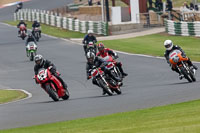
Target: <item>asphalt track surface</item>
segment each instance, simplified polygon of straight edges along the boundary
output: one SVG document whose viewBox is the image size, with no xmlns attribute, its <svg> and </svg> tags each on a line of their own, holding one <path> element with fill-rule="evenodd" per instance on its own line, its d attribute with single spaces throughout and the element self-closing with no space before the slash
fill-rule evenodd
<svg viewBox="0 0 200 133">
<path fill-rule="evenodd" d="M 17 29 L 6 25 L 0 24 L 0 71 L 0 86 L 16 89 L 24 89 L 31 93 L 33 97 L 22 101 L 1 105 L 0 106 L 0 129 L 4 129 L 28 126 L 55 122 L 103 115 L 140 109 L 163 105 L 198 99 L 200 98 L 199 94 L 200 92 L 199 82 L 200 77 L 197 72 L 197 82 L 193 83 L 189 83 L 185 80 L 179 80 L 178 75 L 170 70 L 165 60 L 124 54 L 119 54 L 120 60 L 123 64 L 124 69 L 129 75 L 124 81 L 124 85 L 122 88 L 122 95 L 108 96 L 101 96 L 102 92 L 100 88 L 92 85 L 91 80 L 87 81 L 85 71 L 86 59 L 85 59 L 82 46 L 72 42 L 54 38 L 43 36 L 38 46 L 38 53 L 40 53 L 46 58 L 50 60 L 55 64 L 62 75 L 61 75 L 68 85 L 71 96 L 69 100 L 65 101 L 53 102 L 41 88 L 38 84 L 37 86 L 32 78 L 34 74 L 33 71 L 34 62 L 29 61 L 25 54 L 25 48 L 24 41 L 16 37 L 17 33 Z M 200 64 L 196 64 L 199 68 L 200 68 Z"/>
</svg>

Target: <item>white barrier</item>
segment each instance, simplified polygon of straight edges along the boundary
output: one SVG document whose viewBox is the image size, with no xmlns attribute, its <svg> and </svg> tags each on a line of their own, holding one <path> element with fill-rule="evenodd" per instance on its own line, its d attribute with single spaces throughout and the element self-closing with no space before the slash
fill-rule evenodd
<svg viewBox="0 0 200 133">
<path fill-rule="evenodd" d="M 93 30 L 95 34 L 108 35 L 108 24 L 105 22 L 85 21 L 81 21 L 77 19 L 71 18 L 62 17 L 57 14 L 56 15 L 52 12 L 42 10 L 30 9 L 23 9 L 14 14 L 14 21 L 19 20 L 22 18 L 25 20 L 30 21 L 34 21 L 35 19 L 39 22 L 49 25 L 61 28 L 66 29 L 73 31 L 78 31 L 82 33 L 87 33 L 88 30 Z"/>
</svg>

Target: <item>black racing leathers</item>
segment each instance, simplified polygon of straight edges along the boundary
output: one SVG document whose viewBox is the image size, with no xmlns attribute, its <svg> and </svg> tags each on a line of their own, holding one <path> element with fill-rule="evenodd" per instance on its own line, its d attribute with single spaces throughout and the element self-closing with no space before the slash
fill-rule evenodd
<svg viewBox="0 0 200 133">
<path fill-rule="evenodd" d="M 22 21 L 21 20 L 17 26 L 18 29 L 22 23 L 23 24 L 24 24 L 26 28 L 27 26 L 28 25 L 24 22 Z M 18 34 L 20 34 L 20 28 L 18 31 Z M 25 31 L 27 34 L 27 29 Z"/>
<path fill-rule="evenodd" d="M 37 46 L 37 43 L 34 37 L 35 36 L 27 38 L 26 42 L 26 46 L 27 46 L 29 42 L 34 42 Z"/>
<path fill-rule="evenodd" d="M 67 86 L 60 76 L 57 74 L 56 70 L 56 66 L 48 60 L 46 60 L 44 59 L 42 64 L 41 65 L 37 65 L 37 63 L 34 67 L 35 76 L 36 74 L 37 76 L 39 69 L 43 68 L 46 69 L 48 69 L 51 65 L 52 67 L 50 70 L 50 72 L 59 80 L 60 80 L 64 88 L 68 87 Z"/>
<path fill-rule="evenodd" d="M 40 23 L 38 22 L 34 22 L 32 25 L 32 33 L 35 37 L 34 32 L 35 27 L 36 28 L 39 28 L 40 27 Z M 41 38 L 41 30 L 39 30 L 39 34 Z"/>
<path fill-rule="evenodd" d="M 170 52 L 172 52 L 174 50 L 180 50 L 182 52 L 182 56 L 186 57 L 186 56 L 185 52 L 181 49 L 182 48 L 177 45 L 174 45 L 171 50 L 166 50 L 164 54 L 164 55 L 166 59 L 168 64 L 170 64 L 170 67 L 171 65 L 169 61 L 169 56 Z M 189 66 L 193 66 L 193 65 L 190 59 L 188 57 L 188 61 L 187 62 Z M 171 67 L 171 68 L 174 72 L 175 71 L 180 74 L 179 70 L 176 68 Z"/>
<path fill-rule="evenodd" d="M 85 39 L 81 42 L 84 44 L 83 47 L 86 54 L 87 44 L 88 46 L 89 42 L 93 42 L 93 43 L 95 47 L 96 50 L 96 45 L 95 44 L 97 41 L 96 37 L 92 35 L 93 36 L 89 36 L 88 34 L 83 38 Z"/>
<path fill-rule="evenodd" d="M 119 81 L 119 79 L 118 79 L 112 75 L 110 71 L 107 69 L 106 69 L 104 65 L 102 65 L 105 61 L 103 59 L 96 57 L 95 56 L 94 62 L 92 64 L 88 62 L 87 61 L 86 68 L 87 78 L 88 80 L 90 75 L 91 77 L 91 71 L 94 67 L 97 68 L 101 67 L 101 71 L 102 69 L 106 75 L 107 74 L 112 78 L 117 81 Z M 93 84 L 98 85 L 98 84 L 95 78 L 93 78 Z"/>
</svg>

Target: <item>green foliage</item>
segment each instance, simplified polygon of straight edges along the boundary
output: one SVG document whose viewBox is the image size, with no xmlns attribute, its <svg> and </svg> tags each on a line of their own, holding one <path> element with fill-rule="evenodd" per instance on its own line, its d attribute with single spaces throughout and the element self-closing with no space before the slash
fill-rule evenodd
<svg viewBox="0 0 200 133">
<path fill-rule="evenodd" d="M 158 34 L 148 35 L 134 38 L 115 40 L 111 40 L 103 41 L 103 42 L 107 48 L 108 46 L 109 48 L 130 53 L 143 54 L 155 56 L 160 56 L 162 57 L 164 55 L 165 49 L 163 44 L 165 40 L 169 39 L 173 41 L 175 45 L 178 45 L 182 47 L 182 48 L 191 59 L 196 61 L 200 61 L 200 55 L 199 50 L 200 52 L 200 46 L 199 44 L 200 38 L 190 37 L 174 36 L 170 36 L 166 34 L 162 33 L 163 34 Z"/>
<path fill-rule="evenodd" d="M 200 99 L 195 101 L 187 102 L 183 103 L 164 106 L 147 109 L 139 110 L 130 112 L 120 113 L 92 118 L 89 118 L 55 123 L 36 126 L 22 128 L 6 130 L 0 130 L 0 133 L 58 133 L 196 133 L 200 131 Z"/>
</svg>

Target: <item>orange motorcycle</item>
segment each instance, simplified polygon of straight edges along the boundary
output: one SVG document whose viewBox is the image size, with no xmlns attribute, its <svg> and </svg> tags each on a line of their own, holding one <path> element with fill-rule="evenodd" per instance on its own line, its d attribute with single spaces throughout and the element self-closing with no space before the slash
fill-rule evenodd
<svg viewBox="0 0 200 133">
<path fill-rule="evenodd" d="M 173 68 L 177 68 L 181 74 L 183 74 L 185 79 L 186 79 L 190 82 L 194 82 L 196 81 L 194 69 L 192 67 L 191 69 L 187 62 L 189 60 L 188 58 L 183 56 L 181 51 L 179 50 L 173 50 L 169 55 L 169 61 L 171 64 Z"/>
</svg>

